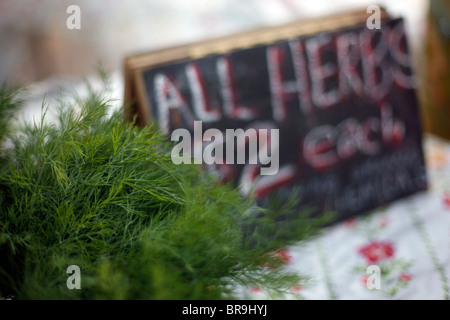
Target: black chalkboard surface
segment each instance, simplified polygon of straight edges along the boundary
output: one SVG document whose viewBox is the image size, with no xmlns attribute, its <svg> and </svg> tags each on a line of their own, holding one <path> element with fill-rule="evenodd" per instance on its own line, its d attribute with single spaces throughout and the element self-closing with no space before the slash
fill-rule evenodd
<svg viewBox="0 0 450 320">
<path fill-rule="evenodd" d="M 289 195 L 294 188 L 299 188 L 303 205 L 316 207 L 318 211 L 331 210 L 336 212 L 334 223 L 427 188 L 427 183 L 422 146 L 421 124 L 415 90 L 415 79 L 411 68 L 403 20 L 385 18 L 380 29 L 369 30 L 364 23 L 339 28 L 335 30 L 290 37 L 223 52 L 207 54 L 197 58 L 175 57 L 170 63 L 154 63 L 149 67 L 142 67 L 138 74 L 139 80 L 135 89 L 145 101 L 140 108 L 141 119 L 154 119 L 168 135 L 183 127 L 192 135 L 193 154 L 204 151 L 213 139 L 205 140 L 198 132 L 223 132 L 224 141 L 220 142 L 216 134 L 214 139 L 221 147 L 214 150 L 214 156 L 222 158 L 213 164 L 205 165 L 205 169 L 218 173 L 223 180 L 232 180 L 246 194 L 252 191 L 263 206 L 271 194 Z M 244 161 L 233 161 L 240 156 L 236 144 L 234 152 L 229 158 L 225 144 L 227 130 L 246 129 L 257 129 L 258 145 L 252 151 L 250 139 L 242 141 L 246 151 Z M 261 160 L 263 150 L 266 155 L 278 153 L 277 174 L 262 175 L 263 169 L 273 165 Z"/>
</svg>

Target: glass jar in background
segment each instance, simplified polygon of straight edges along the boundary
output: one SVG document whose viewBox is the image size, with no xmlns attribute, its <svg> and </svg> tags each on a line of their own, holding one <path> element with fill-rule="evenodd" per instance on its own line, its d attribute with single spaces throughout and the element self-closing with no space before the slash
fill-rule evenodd
<svg viewBox="0 0 450 320">
<path fill-rule="evenodd" d="M 423 101 L 422 101 L 424 121 L 424 130 L 445 138 L 450 140 L 450 0 L 430 0 L 428 23 L 425 42 L 425 60 L 423 84 Z"/>
</svg>

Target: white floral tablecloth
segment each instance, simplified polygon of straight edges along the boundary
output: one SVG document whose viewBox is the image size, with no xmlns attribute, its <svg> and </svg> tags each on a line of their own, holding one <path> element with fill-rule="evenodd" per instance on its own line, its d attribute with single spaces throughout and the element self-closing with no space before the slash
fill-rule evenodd
<svg viewBox="0 0 450 320">
<path fill-rule="evenodd" d="M 449 299 L 450 291 L 450 142 L 427 134 L 423 136 L 429 183 L 429 190 L 394 202 L 369 214 L 341 223 L 324 231 L 322 235 L 311 241 L 287 248 L 282 254 L 287 268 L 311 277 L 306 283 L 300 283 L 283 296 L 271 296 L 259 288 L 251 288 L 243 292 L 242 299 L 337 299 L 341 300 L 354 299 L 432 299 L 436 300 Z M 379 289 L 373 286 L 376 282 L 374 270 L 366 268 L 374 265 L 380 268 Z"/>
</svg>

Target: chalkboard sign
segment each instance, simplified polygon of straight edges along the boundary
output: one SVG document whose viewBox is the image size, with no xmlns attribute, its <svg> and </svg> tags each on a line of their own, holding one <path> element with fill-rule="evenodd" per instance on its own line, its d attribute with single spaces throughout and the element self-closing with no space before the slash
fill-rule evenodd
<svg viewBox="0 0 450 320">
<path fill-rule="evenodd" d="M 128 61 L 128 77 L 127 100 L 137 98 L 137 112 L 142 125 L 153 119 L 175 141 L 183 141 L 192 145 L 192 162 L 205 165 L 205 169 L 219 174 L 222 179 L 234 181 L 244 194 L 253 192 L 263 206 L 271 194 L 289 195 L 294 188 L 299 188 L 303 205 L 316 207 L 319 212 L 331 210 L 337 212 L 334 223 L 427 188 L 427 183 L 422 146 L 421 127 L 415 89 L 415 79 L 411 68 L 403 20 L 384 17 L 380 29 L 369 30 L 362 20 L 363 16 L 354 14 L 325 21 L 341 27 L 323 31 L 310 25 L 309 32 L 302 34 L 299 26 L 279 29 L 276 37 L 267 30 L 261 32 L 265 41 L 255 41 L 250 45 L 238 41 L 232 46 L 222 45 L 233 43 L 232 37 L 223 42 L 208 42 L 192 47 L 187 46 L 137 57 Z M 191 138 L 184 136 L 174 139 L 173 133 L 182 128 Z M 202 158 L 209 147 L 210 159 Z"/>
</svg>

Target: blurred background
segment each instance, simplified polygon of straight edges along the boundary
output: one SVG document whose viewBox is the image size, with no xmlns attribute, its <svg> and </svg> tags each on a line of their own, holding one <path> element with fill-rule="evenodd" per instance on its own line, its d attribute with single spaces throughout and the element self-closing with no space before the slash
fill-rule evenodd
<svg viewBox="0 0 450 320">
<path fill-rule="evenodd" d="M 398 0 L 394 1 L 380 0 L 254 0 L 107 0 L 98 1 L 78 0 L 0 0 L 0 80 L 19 81 L 28 84 L 68 81 L 72 81 L 95 72 L 95 66 L 99 61 L 117 77 L 119 91 L 121 86 L 123 60 L 128 55 L 228 34 L 263 26 L 277 25 L 297 20 L 318 17 L 349 10 L 365 9 L 372 4 L 383 6 L 394 16 L 403 16 L 406 20 L 410 45 L 416 73 L 420 80 L 420 96 L 425 115 L 426 126 L 441 135 L 450 138 L 450 130 L 448 123 L 450 119 L 450 80 L 449 49 L 450 27 L 450 0 Z M 68 30 L 66 22 L 70 15 L 66 8 L 74 4 L 80 7 L 81 29 Z"/>
</svg>

